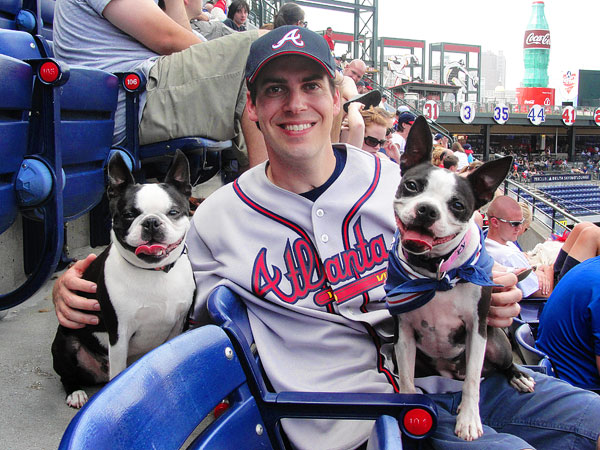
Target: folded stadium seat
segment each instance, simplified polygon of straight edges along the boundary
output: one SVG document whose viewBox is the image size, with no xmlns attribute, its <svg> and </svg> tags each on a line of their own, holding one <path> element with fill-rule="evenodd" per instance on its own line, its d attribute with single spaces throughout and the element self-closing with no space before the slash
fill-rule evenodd
<svg viewBox="0 0 600 450">
<path fill-rule="evenodd" d="M 119 85 L 117 76 L 95 69 L 76 67 L 69 68 L 50 59 L 52 64 L 65 69 L 61 75 L 70 78 L 60 89 L 56 89 L 53 103 L 48 103 L 47 98 L 42 96 L 43 87 L 39 83 L 34 91 L 36 113 L 31 116 L 31 126 L 41 131 L 31 134 L 27 153 L 42 155 L 55 152 L 64 176 L 64 183 L 61 193 L 61 221 L 73 220 L 88 212 L 99 203 L 105 190 L 104 168 L 111 150 L 114 127 L 114 112 L 116 108 Z M 5 54 L 28 62 L 40 60 L 43 55 L 42 48 L 30 33 L 11 30 L 0 30 L 0 54 Z M 24 260 L 26 273 L 33 273 L 40 256 L 41 242 L 46 238 L 41 213 L 35 209 L 29 209 L 23 221 L 24 234 L 28 237 L 24 241 Z M 52 129 L 52 136 L 46 135 Z"/>
<path fill-rule="evenodd" d="M 32 234 L 27 232 L 24 227 L 23 240 L 24 252 L 27 256 L 27 246 L 34 246 L 37 256 L 36 260 L 32 263 L 26 280 L 11 292 L 0 295 L 0 310 L 11 308 L 26 300 L 37 291 L 55 270 L 63 247 L 63 225 L 62 190 L 63 182 L 61 156 L 55 140 L 58 131 L 55 118 L 58 113 L 57 99 L 60 88 L 68 79 L 68 70 L 52 60 L 42 59 L 25 61 L 1 54 L 5 48 L 0 44 L 0 72 L 11 78 L 2 77 L 1 87 L 8 90 L 2 94 L 2 104 L 13 110 L 4 112 L 0 121 L 1 167 L 9 167 L 19 161 L 18 174 L 2 173 L 9 184 L 9 189 L 3 184 L 1 192 L 2 200 L 0 208 L 4 227 L 13 219 L 15 198 L 19 208 L 24 214 L 34 209 L 41 221 L 40 232 Z M 29 117 L 24 115 L 23 106 L 31 110 Z M 24 32 L 10 31 L 20 35 L 29 35 Z M 5 210 L 10 216 L 7 222 Z M 2 35 L 9 30 L 0 30 Z M 28 221 L 24 215 L 23 224 Z M 24 96 L 30 97 L 25 101 Z M 24 123 L 16 124 L 19 120 Z M 11 68 L 18 69 L 11 72 Z"/>
<path fill-rule="evenodd" d="M 0 54 L 0 95 L 2 99 L 0 103 L 0 234 L 9 228 L 16 218 L 18 209 L 15 187 L 16 175 L 24 159 L 27 149 L 29 112 L 31 108 L 33 81 L 33 72 L 31 66 L 19 60 Z"/>
<path fill-rule="evenodd" d="M 216 175 L 222 167 L 221 154 L 226 150 L 232 148 L 232 140 L 222 141 L 214 141 L 205 137 L 195 136 L 186 137 L 139 146 L 139 94 L 145 90 L 146 82 L 145 77 L 139 72 L 127 72 L 118 74 L 122 87 L 126 93 L 126 141 L 123 145 L 132 156 L 138 179 L 144 180 L 151 163 L 159 163 L 153 164 L 153 168 L 166 172 L 167 164 L 164 157 L 173 155 L 177 149 L 183 151 L 190 161 L 191 178 L 193 186 L 204 182 Z"/>
<path fill-rule="evenodd" d="M 64 215 L 66 220 L 73 220 L 86 213 L 99 202 L 105 189 L 105 183 L 103 169 L 112 146 L 112 136 L 114 128 L 114 112 L 116 108 L 119 83 L 117 77 L 112 74 L 96 69 L 80 67 L 69 67 L 70 79 L 60 90 L 60 100 L 61 110 L 60 115 L 56 120 L 60 121 L 61 132 L 59 137 L 61 157 L 66 179 L 63 193 L 64 203 Z M 23 60 L 41 58 L 40 47 L 31 35 L 23 32 L 0 30 L 0 52 Z M 33 138 L 40 139 L 40 135 Z"/>
<path fill-rule="evenodd" d="M 0 29 L 20 30 L 32 33 L 36 32 L 36 22 L 35 13 L 31 10 L 23 9 L 23 0 L 0 0 Z"/>
<path fill-rule="evenodd" d="M 531 368 L 536 366 L 540 368 L 540 371 L 548 375 L 556 377 L 556 374 L 550 359 L 545 353 L 535 347 L 535 340 L 531 331 L 530 325 L 528 323 L 524 323 L 517 328 L 515 335 L 523 361 Z"/>
<path fill-rule="evenodd" d="M 236 347 L 235 341 L 222 329 L 214 325 L 206 325 L 178 336 L 145 355 L 121 373 L 94 395 L 75 416 L 66 429 L 59 446 L 60 450 L 98 449 L 180 449 L 191 434 L 196 435 L 186 449 L 285 449 L 280 432 L 279 422 L 281 418 L 310 418 L 378 420 L 369 449 L 402 449 L 391 445 L 398 442 L 399 434 L 398 421 L 410 414 L 414 406 L 424 407 L 423 412 L 436 413 L 435 404 L 424 395 L 315 393 L 301 392 L 282 392 L 263 396 L 253 391 L 254 378 L 244 367 L 245 358 Z M 210 414 L 218 406 L 219 413 Z M 318 435 L 314 442 L 318 448 Z M 423 402 L 408 401 L 414 398 Z M 201 422 L 210 415 L 200 428 Z"/>
<path fill-rule="evenodd" d="M 41 27 L 38 28 L 37 34 L 43 36 L 46 40 L 51 41 L 53 40 L 53 24 L 54 14 L 55 0 L 40 0 L 40 4 Z"/>
<path fill-rule="evenodd" d="M 338 415 L 329 417 L 362 419 L 377 418 L 387 414 L 394 417 L 401 432 L 403 443 L 409 448 L 420 448 L 421 441 L 434 431 L 437 421 L 437 410 L 434 403 L 424 394 L 354 394 L 311 392 L 286 392 L 274 393 L 263 372 L 259 356 L 255 348 L 253 336 L 245 306 L 239 296 L 226 286 L 218 286 L 208 296 L 208 312 L 213 322 L 223 328 L 232 342 L 235 351 L 240 359 L 249 384 L 250 391 L 256 400 L 263 417 L 270 417 L 267 427 L 281 444 L 282 439 L 279 427 L 279 420 L 284 417 L 324 418 L 328 414 L 327 409 L 336 405 Z M 282 403 L 274 399 L 280 398 L 282 402 L 290 401 L 293 397 L 297 397 L 295 410 L 286 414 Z M 356 405 L 359 401 L 371 404 L 369 408 Z M 322 403 L 324 408 L 315 410 L 313 403 Z M 386 411 L 389 406 L 395 409 Z M 282 444 L 274 448 L 283 448 Z M 229 446 L 219 448 L 237 448 Z M 319 410 L 323 415 L 317 416 Z"/>
</svg>

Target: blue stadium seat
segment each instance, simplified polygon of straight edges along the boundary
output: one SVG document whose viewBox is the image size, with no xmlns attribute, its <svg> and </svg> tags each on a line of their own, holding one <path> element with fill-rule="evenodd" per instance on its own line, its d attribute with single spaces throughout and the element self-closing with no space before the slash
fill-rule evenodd
<svg viewBox="0 0 600 450">
<path fill-rule="evenodd" d="M 0 29 L 20 30 L 32 33 L 35 33 L 37 24 L 35 14 L 33 11 L 24 9 L 22 0 L 0 0 Z"/>
<path fill-rule="evenodd" d="M 556 375 L 550 359 L 547 355 L 535 347 L 535 343 L 529 323 L 524 323 L 518 327 L 515 333 L 515 337 L 519 347 L 524 363 L 529 365 L 529 368 L 539 367 L 539 371 L 548 375 L 556 377 Z"/>
<path fill-rule="evenodd" d="M 156 448 L 167 449 L 178 449 L 195 430 L 195 437 L 187 448 L 196 449 L 284 449 L 273 425 L 282 417 L 379 419 L 374 433 L 377 437 L 369 447 L 375 449 L 402 449 L 388 445 L 394 440 L 394 422 L 405 414 L 407 405 L 402 396 L 390 394 L 340 394 L 285 392 L 266 397 L 255 396 L 252 391 L 252 380 L 243 367 L 244 358 L 235 348 L 235 344 L 225 331 L 214 325 L 208 325 L 180 335 L 144 356 L 116 377 L 90 399 L 69 424 L 58 448 L 62 450 L 91 448 L 99 450 Z M 225 398 L 229 405 L 222 414 L 205 421 L 206 429 L 196 430 L 201 421 Z M 428 405 L 434 405 L 431 401 L 423 402 Z"/>
<path fill-rule="evenodd" d="M 46 40 L 51 41 L 53 40 L 53 22 L 54 16 L 55 0 L 40 0 L 40 9 L 41 23 L 39 28 L 38 26 L 37 34 L 43 36 Z"/>
<path fill-rule="evenodd" d="M 27 149 L 29 112 L 31 108 L 33 81 L 33 72 L 31 66 L 21 61 L 4 55 L 0 55 L 0 96 L 3 100 L 0 104 L 0 233 L 4 232 L 15 220 L 18 209 L 17 200 L 14 186 L 16 175 L 24 159 Z"/>
<path fill-rule="evenodd" d="M 348 419 L 376 419 L 383 415 L 389 415 L 395 418 L 399 425 L 404 444 L 411 448 L 434 431 L 437 420 L 437 408 L 427 396 L 418 394 L 343 394 L 299 392 L 293 393 L 274 393 L 269 388 L 269 383 L 263 375 L 259 357 L 251 350 L 254 341 L 245 306 L 239 297 L 227 287 L 220 286 L 211 292 L 208 299 L 208 310 L 212 321 L 223 328 L 231 340 L 249 381 L 249 388 L 256 400 L 269 431 L 281 442 L 280 431 L 278 427 L 279 418 L 286 417 L 276 405 L 275 398 L 290 399 L 294 396 L 299 400 L 298 409 L 292 417 L 316 418 L 320 417 L 314 407 L 313 402 L 322 403 L 324 408 L 322 412 L 326 411 L 325 405 L 339 405 L 339 416 Z M 359 399 L 370 404 L 370 408 L 350 406 L 354 403 L 358 403 Z M 391 406 L 400 409 L 386 410 Z"/>
<path fill-rule="evenodd" d="M 8 140 L 16 137 L 10 134 L 11 128 L 18 131 L 16 138 L 22 139 L 25 131 L 25 139 L 16 143 L 14 158 L 21 158 L 17 175 L 9 177 L 20 211 L 31 211 L 35 208 L 42 232 L 38 234 L 24 232 L 24 253 L 27 254 L 27 244 L 34 247 L 38 256 L 31 266 L 26 281 L 11 292 L 0 295 L 0 310 L 8 309 L 24 301 L 36 292 L 54 271 L 57 265 L 63 245 L 63 212 L 61 191 L 64 184 L 60 152 L 57 148 L 55 139 L 58 134 L 55 117 L 59 114 L 58 105 L 58 93 L 61 87 L 68 79 L 69 70 L 52 60 L 40 59 L 26 61 L 35 77 L 27 77 L 23 82 L 22 90 L 30 93 L 31 116 L 24 131 L 9 124 L 5 128 Z M 2 48 L 0 45 L 0 73 L 14 65 L 14 58 L 1 54 Z M 22 112 L 17 109 L 13 112 L 15 118 L 22 117 Z M 4 87 L 12 88 L 11 80 L 6 80 L 9 84 L 2 83 Z M 18 92 L 18 87 L 13 93 L 4 95 L 3 100 Z M 20 81 L 17 76 L 14 85 L 19 86 Z M 25 143 L 25 157 L 21 148 Z M 5 158 L 10 163 L 12 154 Z M 0 208 L 4 216 L 4 204 Z M 27 34 L 23 32 L 12 31 L 18 34 Z M 24 227 L 27 220 L 23 217 Z M 26 62 L 18 60 L 22 65 Z"/>
<path fill-rule="evenodd" d="M 89 68 L 70 68 L 54 60 L 43 58 L 42 48 L 30 33 L 0 28 L 0 55 L 10 56 L 30 65 L 36 76 L 30 83 L 32 113 L 29 119 L 29 136 L 19 144 L 26 146 L 26 163 L 22 164 L 16 179 L 17 199 L 23 215 L 24 253 L 25 272 L 30 275 L 25 284 L 13 292 L 1 297 L 0 309 L 14 306 L 32 295 L 56 268 L 62 250 L 64 221 L 74 219 L 84 214 L 99 203 L 105 190 L 104 166 L 111 150 L 114 118 L 119 85 L 117 77 L 109 73 Z"/>
<path fill-rule="evenodd" d="M 217 173 L 221 167 L 220 155 L 223 151 L 232 147 L 232 140 L 218 142 L 202 137 L 194 136 L 186 137 L 139 146 L 139 94 L 145 90 L 146 84 L 145 76 L 138 72 L 127 72 L 117 74 L 121 81 L 121 85 L 126 93 L 126 140 L 123 145 L 133 158 L 135 170 L 138 171 L 138 177 L 143 179 L 144 175 L 139 172 L 144 162 L 158 161 L 165 156 L 174 154 L 177 149 L 183 151 L 190 161 L 193 185 L 201 183 L 209 179 Z"/>
<path fill-rule="evenodd" d="M 39 120 L 56 120 L 59 124 L 60 132 L 57 138 L 66 180 L 63 192 L 65 220 L 72 220 L 86 213 L 100 201 L 105 189 L 105 182 L 103 170 L 112 146 L 112 136 L 114 128 L 114 112 L 116 108 L 119 84 L 117 76 L 100 70 L 80 67 L 70 67 L 70 80 L 60 89 L 60 114 L 53 118 L 40 117 Z M 40 44 L 28 33 L 0 29 L 0 53 L 24 60 L 38 59 L 43 56 Z M 34 136 L 33 147 L 44 151 L 41 136 Z"/>
</svg>

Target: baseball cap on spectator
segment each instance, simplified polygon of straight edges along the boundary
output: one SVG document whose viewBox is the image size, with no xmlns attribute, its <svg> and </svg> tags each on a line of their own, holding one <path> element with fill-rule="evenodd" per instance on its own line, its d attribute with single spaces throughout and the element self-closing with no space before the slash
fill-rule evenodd
<svg viewBox="0 0 600 450">
<path fill-rule="evenodd" d="M 287 55 L 300 55 L 311 59 L 321 65 L 325 70 L 329 77 L 336 78 L 336 67 L 334 58 L 327 43 L 322 36 L 306 28 L 288 25 L 277 28 L 264 35 L 252 43 L 245 70 L 246 83 L 253 84 L 258 75 L 267 63 L 280 56 Z"/>
<path fill-rule="evenodd" d="M 472 154 L 473 152 L 472 148 L 470 144 L 466 144 L 463 146 L 464 152 L 468 154 Z"/>
<path fill-rule="evenodd" d="M 416 120 L 416 116 L 412 113 L 409 111 L 402 111 L 398 117 L 398 124 L 402 124 L 407 123 L 405 124 L 413 125 L 414 121 Z"/>
<path fill-rule="evenodd" d="M 396 111 L 396 115 L 398 115 L 402 113 L 403 112 L 408 112 L 410 111 L 408 107 L 404 105 L 402 105 L 398 107 Z"/>
<path fill-rule="evenodd" d="M 438 141 L 439 140 L 443 138 L 443 135 L 441 133 L 437 133 L 434 138 L 434 140 Z"/>
</svg>

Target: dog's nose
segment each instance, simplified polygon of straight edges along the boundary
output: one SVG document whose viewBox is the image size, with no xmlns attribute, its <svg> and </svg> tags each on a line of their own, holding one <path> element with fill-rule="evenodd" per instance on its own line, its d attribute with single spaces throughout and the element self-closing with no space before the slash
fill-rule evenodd
<svg viewBox="0 0 600 450">
<path fill-rule="evenodd" d="M 416 220 L 422 225 L 426 226 L 430 225 L 434 222 L 439 219 L 440 215 L 438 210 L 433 206 L 429 204 L 422 204 L 417 207 L 416 212 Z"/>
<path fill-rule="evenodd" d="M 142 224 L 143 229 L 147 231 L 152 232 L 157 230 L 160 228 L 161 224 L 160 220 L 156 218 L 149 218 L 145 220 L 144 220 Z"/>
</svg>

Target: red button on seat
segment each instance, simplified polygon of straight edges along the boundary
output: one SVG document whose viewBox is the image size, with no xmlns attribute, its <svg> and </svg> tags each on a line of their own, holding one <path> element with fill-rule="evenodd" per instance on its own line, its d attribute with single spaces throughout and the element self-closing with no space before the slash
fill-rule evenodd
<svg viewBox="0 0 600 450">
<path fill-rule="evenodd" d="M 57 80 L 60 75 L 60 71 L 56 63 L 50 61 L 42 64 L 39 70 L 39 75 L 42 80 L 47 83 L 51 83 Z"/>
<path fill-rule="evenodd" d="M 125 77 L 125 86 L 127 89 L 134 90 L 138 88 L 140 84 L 140 79 L 137 75 L 133 74 L 130 74 Z"/>
<path fill-rule="evenodd" d="M 424 435 L 431 430 L 433 425 L 433 421 L 431 416 L 429 412 L 423 409 L 419 408 L 415 408 L 407 412 L 404 416 L 403 422 L 406 430 L 409 433 L 416 436 L 420 436 Z"/>
</svg>

